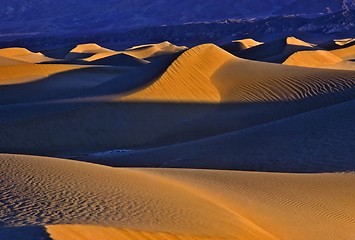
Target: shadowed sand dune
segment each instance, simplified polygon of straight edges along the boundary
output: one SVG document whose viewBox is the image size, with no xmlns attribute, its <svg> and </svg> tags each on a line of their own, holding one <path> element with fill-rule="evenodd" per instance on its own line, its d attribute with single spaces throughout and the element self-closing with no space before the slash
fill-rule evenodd
<svg viewBox="0 0 355 240">
<path fill-rule="evenodd" d="M 317 47 L 314 44 L 308 43 L 294 37 L 281 38 L 283 39 L 276 40 L 255 46 L 236 53 L 235 55 L 242 58 L 253 60 L 271 62 L 277 63 L 281 63 L 286 60 L 289 56 L 298 51 L 313 50 Z"/>
<path fill-rule="evenodd" d="M 140 66 L 144 64 L 148 64 L 150 62 L 145 60 L 134 57 L 124 53 L 113 53 L 115 54 L 109 53 L 100 53 L 96 54 L 91 57 L 84 59 L 84 60 L 89 62 L 90 64 L 99 65 L 105 65 L 124 66 Z"/>
<path fill-rule="evenodd" d="M 185 143 L 157 148 L 129 151 L 110 151 L 85 155 L 71 156 L 71 158 L 114 166 L 148 166 L 190 168 L 230 169 L 264 171 L 293 172 L 326 172 L 355 171 L 355 163 L 352 159 L 355 154 L 355 143 L 352 139 L 355 134 L 355 128 L 353 122 L 353 117 L 355 113 L 355 100 L 332 106 L 301 114 L 277 121 L 238 131 Z"/>
<path fill-rule="evenodd" d="M 53 240 L 50 236 L 45 227 L 43 226 L 32 226 L 12 227 L 6 227 L 0 226 L 0 239 L 5 240 Z"/>
<path fill-rule="evenodd" d="M 237 58 L 212 44 L 206 44 L 191 49 L 183 53 L 166 69 L 175 56 L 163 62 L 153 62 L 121 76 L 94 87 L 80 95 L 82 99 L 68 100 L 64 103 L 51 103 L 46 105 L 2 107 L 0 111 L 4 117 L 0 119 L 3 123 L 0 127 L 3 134 L 0 139 L 2 151 L 38 154 L 72 154 L 102 151 L 113 149 L 142 148 L 180 143 L 235 131 L 323 107 L 332 105 L 354 99 L 354 71 L 303 68 L 251 61 Z M 29 143 L 19 136 L 23 134 L 32 139 Z M 35 109 L 37 116 L 31 114 Z M 56 113 L 53 109 L 61 109 Z"/>
<path fill-rule="evenodd" d="M 169 239 L 178 239 L 188 235 L 192 239 L 322 239 L 326 236 L 336 239 L 347 239 L 354 235 L 355 199 L 353 189 L 354 173 L 307 175 L 196 170 L 152 169 L 118 169 L 97 165 L 58 159 L 12 155 L 0 155 L 2 164 L 1 173 L 4 177 L 0 186 L 2 194 L 0 197 L 4 207 L 0 214 L 6 226 L 49 225 L 47 229 L 53 239 L 68 239 L 75 234 L 76 239 L 92 239 L 84 236 L 93 232 L 104 239 L 114 236 L 160 239 L 165 236 Z M 77 226 L 76 224 L 103 225 L 111 228 L 89 226 Z M 72 226 L 51 226 L 58 224 L 75 224 Z"/>
<path fill-rule="evenodd" d="M 127 69 L 119 68 L 110 68 L 93 66 L 62 64 L 20 64 L 22 65 L 0 66 L 0 104 L 27 103 L 35 101 L 54 99 L 83 91 L 120 75 L 128 71 Z"/>
</svg>

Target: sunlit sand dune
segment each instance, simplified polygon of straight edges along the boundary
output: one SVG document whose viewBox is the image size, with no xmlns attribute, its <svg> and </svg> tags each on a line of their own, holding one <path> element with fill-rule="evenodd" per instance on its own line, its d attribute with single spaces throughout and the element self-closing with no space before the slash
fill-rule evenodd
<svg viewBox="0 0 355 240">
<path fill-rule="evenodd" d="M 84 66 L 76 65 L 66 65 L 44 64 L 23 64 L 19 65 L 11 66 L 6 66 L 0 65 L 0 85 L 7 85 L 20 84 L 34 81 L 42 79 L 49 76 L 53 74 L 79 69 L 85 68 Z"/>
<path fill-rule="evenodd" d="M 354 43 L 355 41 L 355 39 L 353 38 L 347 38 L 345 39 L 338 39 L 334 40 L 335 44 L 340 45 L 338 46 L 342 46 Z"/>
<path fill-rule="evenodd" d="M 240 51 L 253 47 L 263 44 L 262 42 L 259 42 L 253 39 L 242 39 L 240 40 L 235 40 L 229 43 L 222 45 L 221 48 L 232 54 L 236 54 Z"/>
<path fill-rule="evenodd" d="M 47 225 L 47 230 L 54 240 L 69 239 L 92 239 L 93 234 L 102 239 L 122 238 L 151 239 L 212 239 L 322 239 L 326 237 L 333 239 L 350 239 L 354 234 L 355 204 L 355 196 L 352 190 L 355 175 L 351 173 L 309 175 L 258 173 L 223 171 L 156 169 L 118 169 L 92 164 L 49 158 L 8 155 L 1 155 L 1 174 L 4 178 L 0 186 L 2 192 L 0 199 L 4 206 L 0 216 L 8 227 L 35 225 Z"/>
<path fill-rule="evenodd" d="M 289 56 L 298 51 L 307 50 L 311 50 L 315 48 L 315 44 L 308 43 L 294 37 L 288 37 L 257 45 L 236 53 L 235 55 L 242 58 L 253 60 L 270 62 L 281 63 L 286 60 Z"/>
<path fill-rule="evenodd" d="M 69 52 L 65 57 L 65 58 L 70 59 L 81 59 L 86 58 L 99 53 L 110 53 L 114 54 L 116 52 L 115 51 L 102 47 L 94 43 L 89 43 L 85 44 L 80 44 L 78 45 Z"/>
<path fill-rule="evenodd" d="M 12 109 L 0 108 L 1 114 L 0 120 L 4 122 L 0 127 L 3 134 L 0 140 L 0 148 L 13 152 L 19 151 L 34 154 L 73 154 L 102 151 L 113 149 L 140 148 L 173 144 L 200 139 L 243 129 L 320 108 L 354 99 L 354 71 L 346 71 L 297 67 L 251 61 L 237 58 L 212 44 L 198 46 L 184 52 L 166 69 L 172 60 L 147 64 L 129 73 L 112 79 L 84 90 L 79 99 L 68 99 L 65 104 L 56 103 L 36 106 L 17 106 Z M 29 143 L 19 136 L 24 133 L 32 139 Z M 38 112 L 35 118 L 26 116 L 32 116 L 33 108 Z M 60 113 L 55 113 L 56 108 L 62 109 Z"/>
<path fill-rule="evenodd" d="M 6 57 L 4 57 L 0 56 L 0 66 L 18 65 L 25 64 L 30 64 L 27 62 L 18 60 Z"/>
<path fill-rule="evenodd" d="M 354 60 L 355 58 L 355 44 L 352 45 L 348 47 L 337 49 L 330 51 L 333 54 L 345 60 Z"/>
<path fill-rule="evenodd" d="M 40 53 L 35 53 L 28 50 L 24 48 L 3 48 L 5 49 L 0 49 L 0 56 L 13 59 L 16 60 L 31 63 L 39 63 L 54 60 L 51 58 L 47 57 Z"/>
<path fill-rule="evenodd" d="M 19 64 L 15 65 L 4 65 L 0 66 L 0 104 L 19 103 L 27 103 L 32 101 L 47 100 L 61 96 L 65 96 L 88 89 L 101 83 L 116 77 L 127 71 L 128 70 L 117 68 L 113 68 L 97 67 L 81 65 L 59 64 Z"/>
<path fill-rule="evenodd" d="M 300 100 L 326 94 L 331 94 L 334 90 L 333 88 L 341 90 L 350 89 L 354 86 L 354 72 L 322 70 L 282 66 L 275 64 L 263 63 L 250 61 L 237 58 L 214 45 L 210 44 L 198 46 L 187 51 L 174 62 L 160 78 L 148 87 L 126 96 L 119 99 L 122 101 L 139 101 L 198 102 L 212 103 L 225 102 L 237 102 L 241 103 L 250 102 L 262 102 L 285 101 Z M 342 61 L 335 56 L 328 61 L 335 62 Z M 310 64 L 315 60 L 309 59 Z"/>
<path fill-rule="evenodd" d="M 260 42 L 253 39 L 247 38 L 249 39 L 246 39 L 236 40 L 232 42 L 237 42 L 242 43 L 245 47 L 246 49 L 249 48 L 257 46 L 263 44 L 263 42 Z"/>
<path fill-rule="evenodd" d="M 107 52 L 114 52 L 114 51 L 100 46 L 94 43 L 90 43 L 86 44 L 80 44 L 75 47 L 75 48 L 71 50 L 71 52 L 76 53 L 94 53 L 92 54 Z"/>
<path fill-rule="evenodd" d="M 355 64 L 350 63 L 352 62 L 347 62 L 335 55 L 330 52 L 322 50 L 318 50 L 314 51 L 300 51 L 293 54 L 282 64 L 289 65 L 307 67 L 325 68 L 332 69 L 355 70 Z"/>
<path fill-rule="evenodd" d="M 155 57 L 163 55 L 170 54 L 182 51 L 188 48 L 184 46 L 176 46 L 166 41 L 161 43 L 155 44 L 150 44 L 137 46 L 127 49 L 123 52 L 134 57 L 143 59 L 148 58 Z"/>
</svg>

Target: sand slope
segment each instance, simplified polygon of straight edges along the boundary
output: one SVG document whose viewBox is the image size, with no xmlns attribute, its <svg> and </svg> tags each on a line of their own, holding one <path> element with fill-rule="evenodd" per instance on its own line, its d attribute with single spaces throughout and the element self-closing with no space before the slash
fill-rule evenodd
<svg viewBox="0 0 355 240">
<path fill-rule="evenodd" d="M 118 76 L 128 71 L 126 69 L 116 68 L 110 68 L 84 65 L 62 64 L 21 64 L 19 65 L 10 65 L 0 66 L 0 104 L 25 103 L 42 100 L 54 99 L 62 96 L 66 96 L 83 91 Z"/>
<path fill-rule="evenodd" d="M 355 100 L 344 103 L 319 109 L 280 120 L 233 132 L 185 143 L 148 149 L 129 151 L 112 151 L 71 157 L 83 160 L 113 166 L 148 166 L 171 167 L 249 170 L 260 171 L 295 172 L 326 172 L 355 171 L 355 163 L 353 159 L 355 152 L 355 143 L 352 139 L 355 134 L 353 119 L 355 112 Z"/>
<path fill-rule="evenodd" d="M 0 218 L 9 226 L 53 224 L 81 224 L 104 225 L 120 229 L 87 226 L 47 226 L 48 231 L 54 239 L 72 239 L 74 233 L 77 239 L 93 239 L 84 235 L 96 234 L 104 239 L 115 236 L 125 237 L 134 236 L 138 239 L 160 239 L 164 236 L 168 239 L 183 239 L 187 236 L 191 239 L 344 239 L 350 239 L 354 236 L 355 200 L 353 189 L 354 174 L 331 174 L 309 175 L 280 174 L 198 170 L 138 169 L 117 169 L 96 165 L 65 160 L 11 155 L 1 155 L 1 174 L 4 178 L 0 185 L 2 193 L 0 197 L 4 207 L 0 214 Z"/>
<path fill-rule="evenodd" d="M 330 51 L 333 54 L 345 60 L 354 60 L 355 58 L 355 44 L 352 45 L 348 47 L 338 49 Z"/>
<path fill-rule="evenodd" d="M 187 49 L 187 47 L 183 46 L 177 46 L 167 41 L 155 44 L 149 44 L 137 46 L 130 48 L 125 50 L 124 53 L 132 56 L 137 58 L 141 58 L 142 59 L 155 57 L 163 55 L 170 54 L 182 51 Z"/>
<path fill-rule="evenodd" d="M 90 64 L 99 65 L 106 65 L 125 66 L 140 66 L 144 64 L 148 64 L 150 62 L 145 60 L 141 59 L 122 53 L 99 53 L 83 60 L 90 62 Z"/>
<path fill-rule="evenodd" d="M 196 46 L 182 54 L 167 70 L 162 77 L 146 88 L 129 95 L 121 98 L 124 101 L 143 101 L 203 102 L 207 103 L 228 102 L 266 102 L 300 100 L 319 95 L 327 94 L 334 91 L 333 87 L 338 88 L 343 90 L 352 88 L 354 84 L 354 72 L 328 71 L 320 71 L 304 68 L 302 69 L 271 64 L 250 61 L 237 58 L 214 45 L 210 44 Z M 334 56 L 332 60 L 336 59 L 341 60 Z M 258 71 L 253 71 L 253 69 L 258 69 Z M 314 62 L 311 58 L 310 62 Z"/>
<path fill-rule="evenodd" d="M 308 43 L 294 37 L 288 37 L 284 38 L 264 43 L 264 44 L 255 45 L 254 47 L 248 48 L 235 54 L 236 56 L 247 59 L 261 61 L 272 62 L 277 63 L 281 63 L 286 60 L 289 56 L 298 51 L 305 50 L 312 50 L 315 48 L 315 44 Z"/>
<path fill-rule="evenodd" d="M 145 148 L 180 143 L 235 131 L 320 108 L 354 99 L 354 72 L 350 71 L 304 68 L 257 62 L 237 58 L 214 45 L 208 44 L 196 47 L 184 52 L 174 62 L 175 56 L 171 55 L 169 61 L 153 62 L 126 74 L 95 86 L 83 92 L 80 99 L 67 100 L 65 104 L 57 103 L 47 103 L 47 105 L 25 106 L 15 106 L 11 109 L 1 108 L 0 120 L 4 123 L 0 127 L 2 134 L 0 138 L 0 150 L 8 152 L 16 152 L 36 154 L 72 154 L 103 151 L 115 149 Z M 20 137 L 24 134 L 31 138 L 30 142 Z M 38 113 L 36 117 L 32 116 L 33 108 Z M 173 64 L 166 68 L 173 60 Z M 61 110 L 56 113 L 57 108 Z"/>
<path fill-rule="evenodd" d="M 39 63 L 54 60 L 51 58 L 47 57 L 41 53 L 35 53 L 28 50 L 24 48 L 3 48 L 5 49 L 0 49 L 0 56 L 16 60 L 31 63 Z"/>
<path fill-rule="evenodd" d="M 300 51 L 293 54 L 282 64 L 289 65 L 307 67 L 325 68 L 332 69 L 355 70 L 355 65 L 351 62 L 346 62 L 341 58 L 328 51 L 320 50 L 314 51 Z"/>
</svg>

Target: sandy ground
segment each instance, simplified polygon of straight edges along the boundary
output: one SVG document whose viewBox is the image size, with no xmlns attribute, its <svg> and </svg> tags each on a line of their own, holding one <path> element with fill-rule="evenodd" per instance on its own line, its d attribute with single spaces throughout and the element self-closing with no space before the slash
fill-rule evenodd
<svg viewBox="0 0 355 240">
<path fill-rule="evenodd" d="M 190 236 L 185 239 L 331 239 L 350 239 L 354 236 L 355 200 L 353 189 L 354 174 L 350 173 L 308 175 L 300 174 L 281 174 L 202 170 L 146 169 L 122 169 L 60 159 L 10 155 L 1 155 L 3 181 L 1 185 L 1 201 L 4 205 L 0 218 L 10 227 L 29 225 L 48 225 L 47 229 L 53 239 L 94 239 L 85 237 L 93 233 L 102 235 L 102 239 L 111 239 L 108 237 L 135 234 L 137 239 L 144 239 L 148 236 L 165 236 L 172 239 L 182 236 Z M 100 225 L 111 227 L 85 226 L 81 224 Z"/>
<path fill-rule="evenodd" d="M 353 124 L 355 96 L 354 39 L 341 39 L 319 45 L 305 42 L 294 37 L 264 43 L 249 39 L 237 40 L 220 47 L 212 44 L 198 45 L 190 49 L 167 42 L 137 46 L 124 50 L 116 51 L 91 43 L 34 53 L 24 48 L 0 49 L 0 153 L 0 239 L 40 240 L 179 239 L 350 239 L 355 239 L 354 142 L 355 129 Z M 55 156 L 59 158 L 41 157 L 37 155 Z"/>
</svg>

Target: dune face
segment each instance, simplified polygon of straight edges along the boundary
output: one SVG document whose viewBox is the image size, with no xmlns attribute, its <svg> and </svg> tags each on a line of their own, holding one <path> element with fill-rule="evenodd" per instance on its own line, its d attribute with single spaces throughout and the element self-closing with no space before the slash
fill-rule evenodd
<svg viewBox="0 0 355 240">
<path fill-rule="evenodd" d="M 31 63 L 37 63 L 49 61 L 54 60 L 52 59 L 47 57 L 40 53 L 34 53 L 26 49 L 22 48 L 7 48 L 3 49 L 0 49 L 0 56 L 16 60 Z"/>
<path fill-rule="evenodd" d="M 126 74 L 110 75 L 105 78 L 95 75 L 87 75 L 99 80 L 83 85 L 65 95 L 66 88 L 54 98 L 63 102 L 51 102 L 34 106 L 29 105 L 0 108 L 3 115 L 1 129 L 3 135 L 0 139 L 2 151 L 6 152 L 54 155 L 58 154 L 70 156 L 83 153 L 100 152 L 115 149 L 147 148 L 187 142 L 240 130 L 305 112 L 354 99 L 354 72 L 326 69 L 304 68 L 246 60 L 234 56 L 211 43 L 195 47 L 177 55 L 168 55 L 166 59 L 160 59 L 136 68 L 128 69 Z M 7 88 L 3 91 L 11 93 L 2 102 L 7 103 L 19 103 L 15 100 L 28 86 L 14 86 L 13 90 L 17 95 L 12 94 Z M 109 69 L 114 72 L 115 58 L 108 57 L 109 64 L 99 68 L 105 72 Z M 28 100 L 34 101 L 54 99 L 44 95 L 31 95 Z M 29 143 L 20 136 L 24 133 L 33 140 Z M 37 83 L 47 87 L 45 80 Z M 63 73 L 63 79 L 69 79 L 67 73 Z M 52 85 L 53 92 L 59 85 Z M 34 118 L 33 111 L 39 112 Z"/>
<path fill-rule="evenodd" d="M 320 239 L 349 240 L 355 237 L 354 145 L 355 87 L 354 43 L 353 39 L 341 39 L 319 44 L 308 43 L 293 36 L 263 43 L 249 38 L 218 45 L 207 43 L 189 48 L 166 42 L 140 45 L 123 50 L 113 50 L 91 43 L 48 49 L 35 53 L 24 48 L 0 48 L 0 240 L 87 240 L 136 239 L 237 240 Z"/>
<path fill-rule="evenodd" d="M 127 49 L 123 52 L 134 57 L 143 59 L 148 58 L 155 57 L 163 55 L 170 54 L 182 51 L 188 48 L 184 46 L 176 46 L 172 44 L 166 41 L 161 43 L 155 44 L 150 44 L 138 46 Z"/>
<path fill-rule="evenodd" d="M 105 240 L 110 236 L 139 236 L 143 239 L 150 236 L 154 239 L 159 239 L 165 236 L 169 239 L 183 238 L 194 239 L 322 239 L 318 236 L 333 236 L 337 239 L 346 239 L 354 235 L 354 195 L 351 190 L 354 174 L 337 174 L 303 175 L 194 170 L 117 169 L 96 165 L 57 159 L 8 155 L 1 155 L 2 168 L 1 173 L 5 180 L 1 185 L 2 191 L 1 202 L 5 203 L 5 209 L 0 213 L 7 226 L 35 225 L 48 224 L 47 230 L 54 239 L 90 239 L 90 233 L 99 232 Z M 104 227 L 68 225 L 56 226 L 56 224 L 84 224 L 97 224 L 110 225 L 106 231 Z"/>
<path fill-rule="evenodd" d="M 343 59 L 342 59 L 331 53 L 327 51 L 319 50 L 315 50 L 317 51 L 303 51 L 297 52 L 291 55 L 283 64 L 288 65 L 298 66 L 309 67 L 321 67 L 339 69 L 340 67 L 339 63 L 343 62 Z M 342 69 L 347 70 L 355 70 L 350 68 L 345 67 Z"/>
</svg>

